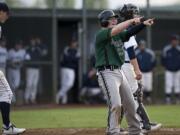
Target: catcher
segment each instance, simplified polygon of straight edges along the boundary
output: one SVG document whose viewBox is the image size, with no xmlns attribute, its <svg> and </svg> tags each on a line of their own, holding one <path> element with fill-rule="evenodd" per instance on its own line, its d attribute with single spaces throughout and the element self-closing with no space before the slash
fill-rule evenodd
<svg viewBox="0 0 180 135">
<path fill-rule="evenodd" d="M 157 130 L 163 125 L 159 123 L 151 123 L 147 113 L 145 109 L 142 101 L 143 97 L 142 86 L 141 84 L 142 74 L 139 68 L 139 66 L 136 58 L 135 51 L 134 51 L 137 46 L 137 43 L 135 39 L 135 36 L 131 36 L 129 40 L 130 41 L 125 42 L 124 46 L 125 58 L 125 62 L 122 66 L 122 69 L 128 81 L 130 87 L 135 99 L 136 103 L 137 113 L 139 117 L 142 124 L 142 129 L 144 133 Z M 123 6 L 123 7 L 119 12 L 120 15 L 124 22 L 125 21 L 134 18 L 139 17 L 139 8 L 136 6 L 132 4 L 127 4 Z M 122 121 L 122 117 L 121 116 L 121 121 Z M 123 114 L 123 110 L 122 108 L 122 112 Z M 131 25 L 130 27 L 132 27 Z M 124 115 L 120 115 L 122 116 Z"/>
</svg>

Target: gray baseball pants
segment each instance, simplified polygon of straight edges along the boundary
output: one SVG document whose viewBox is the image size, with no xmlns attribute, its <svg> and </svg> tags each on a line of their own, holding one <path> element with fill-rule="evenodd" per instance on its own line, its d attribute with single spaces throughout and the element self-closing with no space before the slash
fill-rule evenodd
<svg viewBox="0 0 180 135">
<path fill-rule="evenodd" d="M 137 117 L 136 112 L 135 103 L 132 92 L 129 86 L 126 78 L 123 72 L 119 69 L 109 70 L 111 69 L 107 69 L 97 73 L 99 85 L 102 89 L 107 98 L 107 102 L 109 109 L 107 127 L 107 132 L 111 134 L 119 133 L 120 129 L 119 121 L 121 114 L 121 106 L 122 104 L 124 108 L 126 113 L 126 119 L 128 124 L 129 134 L 130 135 L 140 135 L 141 130 L 140 127 L 140 123 Z"/>
</svg>

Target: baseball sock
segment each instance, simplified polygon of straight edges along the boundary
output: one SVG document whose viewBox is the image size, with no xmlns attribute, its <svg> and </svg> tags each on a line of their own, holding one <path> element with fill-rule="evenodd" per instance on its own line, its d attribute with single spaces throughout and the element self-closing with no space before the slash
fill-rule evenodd
<svg viewBox="0 0 180 135">
<path fill-rule="evenodd" d="M 2 116 L 3 124 L 7 127 L 9 127 L 10 121 L 10 115 L 9 117 L 10 113 L 10 104 L 5 102 L 0 102 L 0 107 Z"/>
</svg>

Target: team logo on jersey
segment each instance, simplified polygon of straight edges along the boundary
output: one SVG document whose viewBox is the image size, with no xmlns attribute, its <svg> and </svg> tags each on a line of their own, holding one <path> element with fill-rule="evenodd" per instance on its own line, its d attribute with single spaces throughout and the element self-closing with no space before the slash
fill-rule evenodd
<svg viewBox="0 0 180 135">
<path fill-rule="evenodd" d="M 116 40 L 112 39 L 111 42 L 111 44 L 115 46 L 116 47 L 121 47 L 122 49 L 123 45 L 123 42 L 120 40 Z"/>
<path fill-rule="evenodd" d="M 124 43 L 120 40 L 116 40 L 112 39 L 111 42 L 111 44 L 115 47 L 117 52 L 119 56 L 120 57 L 124 57 L 124 50 L 123 52 Z"/>
</svg>

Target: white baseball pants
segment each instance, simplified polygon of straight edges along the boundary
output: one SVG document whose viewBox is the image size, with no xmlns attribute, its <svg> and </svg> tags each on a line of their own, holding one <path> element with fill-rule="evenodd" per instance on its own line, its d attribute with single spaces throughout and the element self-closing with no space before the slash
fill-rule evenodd
<svg viewBox="0 0 180 135">
<path fill-rule="evenodd" d="M 62 67 L 61 70 L 61 83 L 60 81 L 61 86 L 58 93 L 57 94 L 57 98 L 60 99 L 60 98 L 62 99 L 62 103 L 65 104 L 66 104 L 68 100 L 68 96 L 67 94 L 69 90 L 73 87 L 75 79 L 75 71 L 73 69 L 67 68 Z"/>
<path fill-rule="evenodd" d="M 175 94 L 180 94 L 180 70 L 176 72 L 166 71 L 165 74 L 165 90 L 166 94 L 171 94 L 172 92 L 173 87 L 174 89 Z"/>
<path fill-rule="evenodd" d="M 143 73 L 142 71 L 142 80 L 143 90 L 146 92 L 151 92 L 152 90 L 152 79 L 153 75 L 152 72 Z"/>
<path fill-rule="evenodd" d="M 10 104 L 13 96 L 13 94 L 7 81 L 5 77 L 3 72 L 1 70 L 0 72 L 0 102 L 6 102 Z"/>
<path fill-rule="evenodd" d="M 26 84 L 25 95 L 25 99 L 27 103 L 29 99 L 30 100 L 34 102 L 36 99 L 38 84 L 39 80 L 39 76 L 40 72 L 38 68 L 27 68 L 26 73 Z"/>
<path fill-rule="evenodd" d="M 129 135 L 139 135 L 141 130 L 140 129 L 140 123 L 138 119 L 137 119 L 135 103 L 133 95 L 131 90 L 129 86 L 126 78 L 124 74 L 121 70 L 117 69 L 116 69 L 112 71 L 108 69 L 106 69 L 106 70 L 98 72 L 97 75 L 98 75 L 98 79 L 99 85 L 102 89 L 107 98 L 107 100 L 109 108 L 108 120 L 107 131 L 108 132 L 112 134 L 117 133 L 119 133 L 119 121 L 121 114 L 121 105 L 123 105 L 124 108 L 126 113 L 126 118 L 128 123 L 129 131 Z"/>
<path fill-rule="evenodd" d="M 7 75 L 10 86 L 12 90 L 15 90 L 19 87 L 21 79 L 20 69 L 16 69 L 10 68 L 9 67 Z"/>
<path fill-rule="evenodd" d="M 133 66 L 131 65 L 133 64 L 128 63 L 124 63 L 121 68 L 124 73 L 130 87 L 131 87 L 132 93 L 135 93 L 138 88 L 138 83 L 135 77 L 136 77 Z"/>
</svg>

